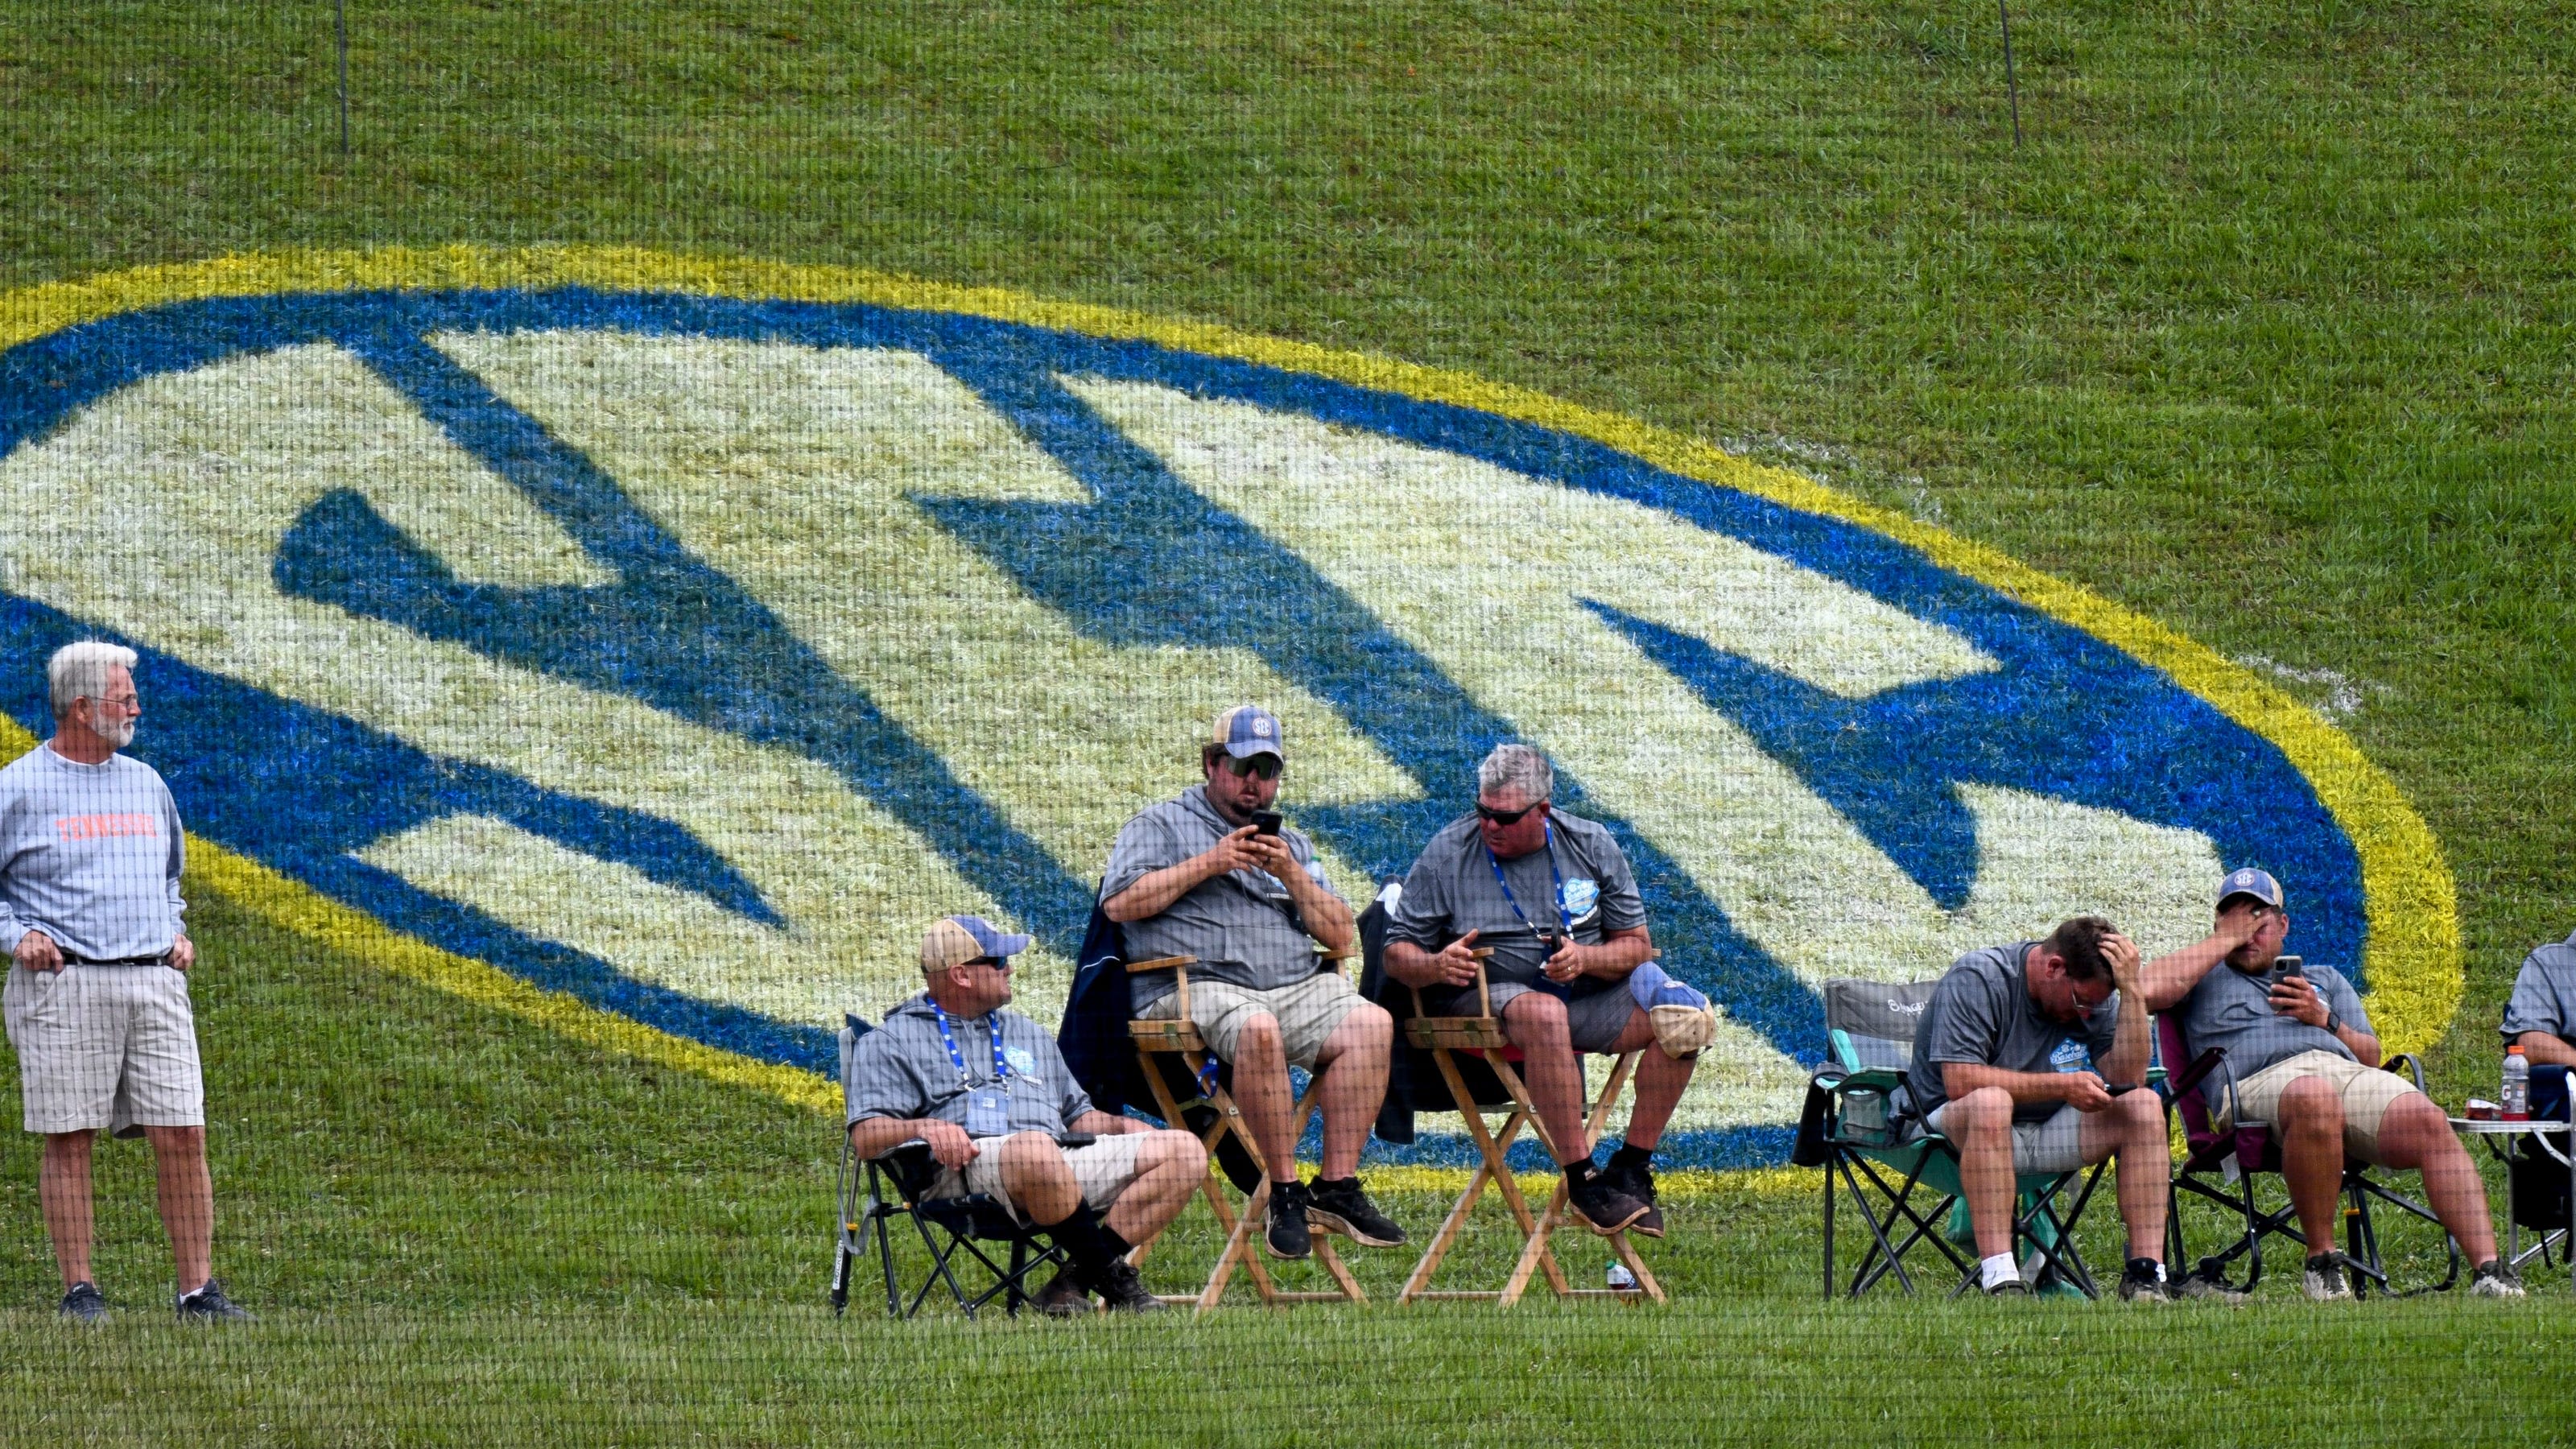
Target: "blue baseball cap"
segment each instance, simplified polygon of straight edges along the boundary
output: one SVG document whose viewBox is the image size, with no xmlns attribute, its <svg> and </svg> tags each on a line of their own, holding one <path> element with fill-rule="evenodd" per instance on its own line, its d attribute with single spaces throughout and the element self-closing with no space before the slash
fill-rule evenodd
<svg viewBox="0 0 2576 1449">
<path fill-rule="evenodd" d="M 2277 880 L 2266 872 L 2249 867 L 2236 870 L 2225 877 L 2219 888 L 2217 902 L 2222 907 L 2228 899 L 2240 895 L 2253 897 L 2263 904 L 2278 909 L 2284 909 L 2284 894 Z"/>
<path fill-rule="evenodd" d="M 1284 734 L 1277 717 L 1256 705 L 1245 704 L 1231 708 L 1219 714 L 1214 721 L 1209 744 L 1223 747 L 1230 756 L 1240 759 L 1267 753 L 1284 760 Z"/>
<path fill-rule="evenodd" d="M 982 958 L 1007 959 L 1028 949 L 1033 938 L 1026 934 L 1004 934 L 980 916 L 962 915 L 946 917 L 928 929 L 921 946 L 921 967 L 926 974 Z"/>
</svg>

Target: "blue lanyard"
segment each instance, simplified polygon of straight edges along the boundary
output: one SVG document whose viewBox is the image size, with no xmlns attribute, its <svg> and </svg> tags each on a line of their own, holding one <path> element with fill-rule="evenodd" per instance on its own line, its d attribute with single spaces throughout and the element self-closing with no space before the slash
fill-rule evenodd
<svg viewBox="0 0 2576 1449">
<path fill-rule="evenodd" d="M 1561 927 L 1570 939 L 1573 925 L 1564 908 L 1564 884 L 1553 854 L 1552 822 L 1543 822 L 1545 845 L 1555 898 L 1554 903 Z M 1491 867 L 1505 900 L 1522 926 L 1536 936 L 1537 932 L 1519 905 L 1509 885 L 1499 860 L 1487 844 L 1485 850 Z"/>
<path fill-rule="evenodd" d="M 948 1054 L 963 1084 L 972 1087 L 973 1083 L 962 1054 L 951 1032 L 945 1011 L 934 1002 L 934 1016 Z M 997 1018 L 991 1018 L 991 1040 L 994 1070 L 993 1083 L 1006 1089 L 1009 1071 L 1003 1054 L 1001 1025 Z"/>
</svg>

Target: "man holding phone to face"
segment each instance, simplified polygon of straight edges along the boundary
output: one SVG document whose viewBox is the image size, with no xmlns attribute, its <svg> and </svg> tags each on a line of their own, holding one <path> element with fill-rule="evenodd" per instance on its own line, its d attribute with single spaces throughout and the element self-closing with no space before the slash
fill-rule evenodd
<svg viewBox="0 0 2576 1449">
<path fill-rule="evenodd" d="M 2346 1154 L 2386 1167 L 2420 1170 L 2431 1207 L 2476 1269 L 2469 1288 L 2475 1296 L 2522 1297 L 2521 1285 L 2498 1260 L 2482 1180 L 2440 1108 L 2396 1073 L 2378 1070 L 2383 1051 L 2355 990 L 2339 971 L 2281 955 L 2290 924 L 2280 884 L 2266 872 L 2250 868 L 2233 871 L 2219 886 L 2215 928 L 2204 940 L 2150 963 L 2142 978 L 2149 1009 L 2179 1012 L 2191 1052 L 2223 1047 L 2235 1090 L 2211 1089 L 2213 1120 L 2222 1132 L 2238 1117 L 2269 1125 L 2282 1153 L 2283 1171 L 2302 1234 L 2311 1249 L 2304 1276 L 2305 1293 L 2318 1302 L 2350 1298 L 2348 1262 L 2333 1249 Z"/>
<path fill-rule="evenodd" d="M 1313 1225 L 1342 1233 L 1363 1246 L 1401 1246 L 1407 1234 L 1372 1205 L 1356 1176 L 1357 1160 L 1385 1093 L 1392 1031 L 1389 1013 L 1362 998 L 1350 978 L 1318 961 L 1315 946 L 1343 952 L 1355 939 L 1354 913 L 1327 881 L 1308 840 L 1273 811 L 1285 762 L 1283 730 L 1274 714 L 1244 704 L 1220 713 L 1201 752 L 1203 782 L 1134 816 L 1121 830 L 1104 873 L 1101 908 L 1123 928 L 1129 960 L 1192 956 L 1190 1013 L 1210 1049 L 1233 1069 L 1232 1094 L 1271 1174 L 1264 1248 L 1284 1260 L 1309 1256 Z M 1322 1171 L 1311 1187 L 1297 1179 L 1291 1064 L 1321 1077 Z M 1140 1019 L 1177 1018 L 1181 1009 L 1172 972 L 1154 972 L 1132 978 L 1133 1010 Z"/>
</svg>

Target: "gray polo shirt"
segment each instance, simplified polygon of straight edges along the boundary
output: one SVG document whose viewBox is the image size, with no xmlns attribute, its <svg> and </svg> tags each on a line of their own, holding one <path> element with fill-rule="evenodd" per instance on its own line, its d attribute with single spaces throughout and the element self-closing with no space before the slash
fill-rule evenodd
<svg viewBox="0 0 2576 1449">
<path fill-rule="evenodd" d="M 940 1036 L 935 1009 L 926 994 L 912 998 L 890 1013 L 881 1026 L 858 1040 L 852 1053 L 847 1107 L 850 1124 L 876 1116 L 908 1120 L 935 1118 L 965 1124 L 970 1090 L 990 1085 L 994 1077 L 993 1031 L 998 1024 L 1006 1073 L 1010 1130 L 1060 1133 L 1093 1108 L 1088 1095 L 1075 1081 L 1050 1033 L 1027 1017 L 1004 1007 L 977 1019 L 949 1018 L 949 1027 L 966 1067 L 963 1079 Z"/>
<path fill-rule="evenodd" d="M 2576 934 L 2565 942 L 2542 945 L 2530 953 L 2517 975 L 2500 1028 L 2504 1043 L 2511 1046 L 2523 1032 L 2545 1032 L 2576 1043 Z"/>
<path fill-rule="evenodd" d="M 2245 974 L 2222 961 L 2208 972 L 2178 1006 L 2187 1047 L 2195 1055 L 2217 1046 L 2226 1050 L 2226 1063 L 2221 1074 L 2240 1082 L 2266 1068 L 2306 1051 L 2325 1051 L 2352 1061 L 2358 1059 L 2335 1034 L 2279 1013 L 2269 1004 L 2269 973 Z M 2302 971 L 2328 1005 L 2347 1025 L 2366 1033 L 2374 1033 L 2357 993 L 2335 968 L 2308 963 Z"/>
<path fill-rule="evenodd" d="M 2096 1064 L 2113 1049 L 2120 1001 L 2117 992 L 2076 1022 L 2061 1022 L 2047 1015 L 2029 993 L 2024 966 L 2034 941 L 1974 950 L 1959 957 L 1938 983 L 1921 1019 L 1905 1083 L 1915 1116 L 1926 1118 L 1947 1102 L 1942 1063 L 1980 1064 L 2018 1073 L 2099 1071 Z M 2017 1102 L 2013 1118 L 2018 1122 L 2040 1122 L 2058 1113 L 2063 1102 Z"/>
<path fill-rule="evenodd" d="M 1436 953 L 1472 928 L 1480 933 L 1475 945 L 1495 950 L 1487 963 L 1488 981 L 1534 986 L 1543 981 L 1544 952 L 1536 927 L 1567 928 L 1578 944 L 1599 945 L 1609 932 L 1643 927 L 1648 919 L 1631 868 L 1614 836 L 1599 823 L 1553 811 L 1547 848 L 1499 864 L 1511 897 L 1496 880 L 1496 861 L 1483 843 L 1477 817 L 1470 812 L 1437 832 L 1412 865 L 1389 923 L 1389 937 Z"/>
<path fill-rule="evenodd" d="M 1130 959 L 1194 956 L 1193 977 L 1269 991 L 1305 981 L 1317 971 L 1316 945 L 1285 885 L 1265 872 L 1244 868 L 1204 880 L 1157 915 L 1125 923 L 1122 930 Z M 1203 854 L 1235 830 L 1206 799 L 1204 786 L 1193 786 L 1174 799 L 1137 813 L 1119 832 L 1104 873 L 1103 900 L 1119 895 L 1149 874 Z M 1138 975 L 1131 983 L 1132 1008 L 1140 1010 L 1174 991 L 1172 972 Z M 1305 835 L 1284 824 L 1280 833 L 1291 854 L 1319 886 L 1332 891 Z"/>
</svg>

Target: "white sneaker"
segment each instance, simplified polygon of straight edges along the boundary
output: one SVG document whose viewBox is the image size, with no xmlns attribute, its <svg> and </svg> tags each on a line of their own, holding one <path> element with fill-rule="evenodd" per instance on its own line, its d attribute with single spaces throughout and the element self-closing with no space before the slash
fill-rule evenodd
<svg viewBox="0 0 2576 1449">
<path fill-rule="evenodd" d="M 2354 1296 L 2349 1279 L 2349 1260 L 2339 1252 L 2330 1252 L 2307 1258 L 2303 1279 L 2303 1289 L 2307 1298 L 2317 1302 L 2351 1300 Z"/>
<path fill-rule="evenodd" d="M 2493 1298 L 2521 1298 L 2526 1296 L 2524 1285 L 2498 1260 L 2491 1260 L 2475 1269 L 2469 1288 L 2470 1296 Z"/>
</svg>

